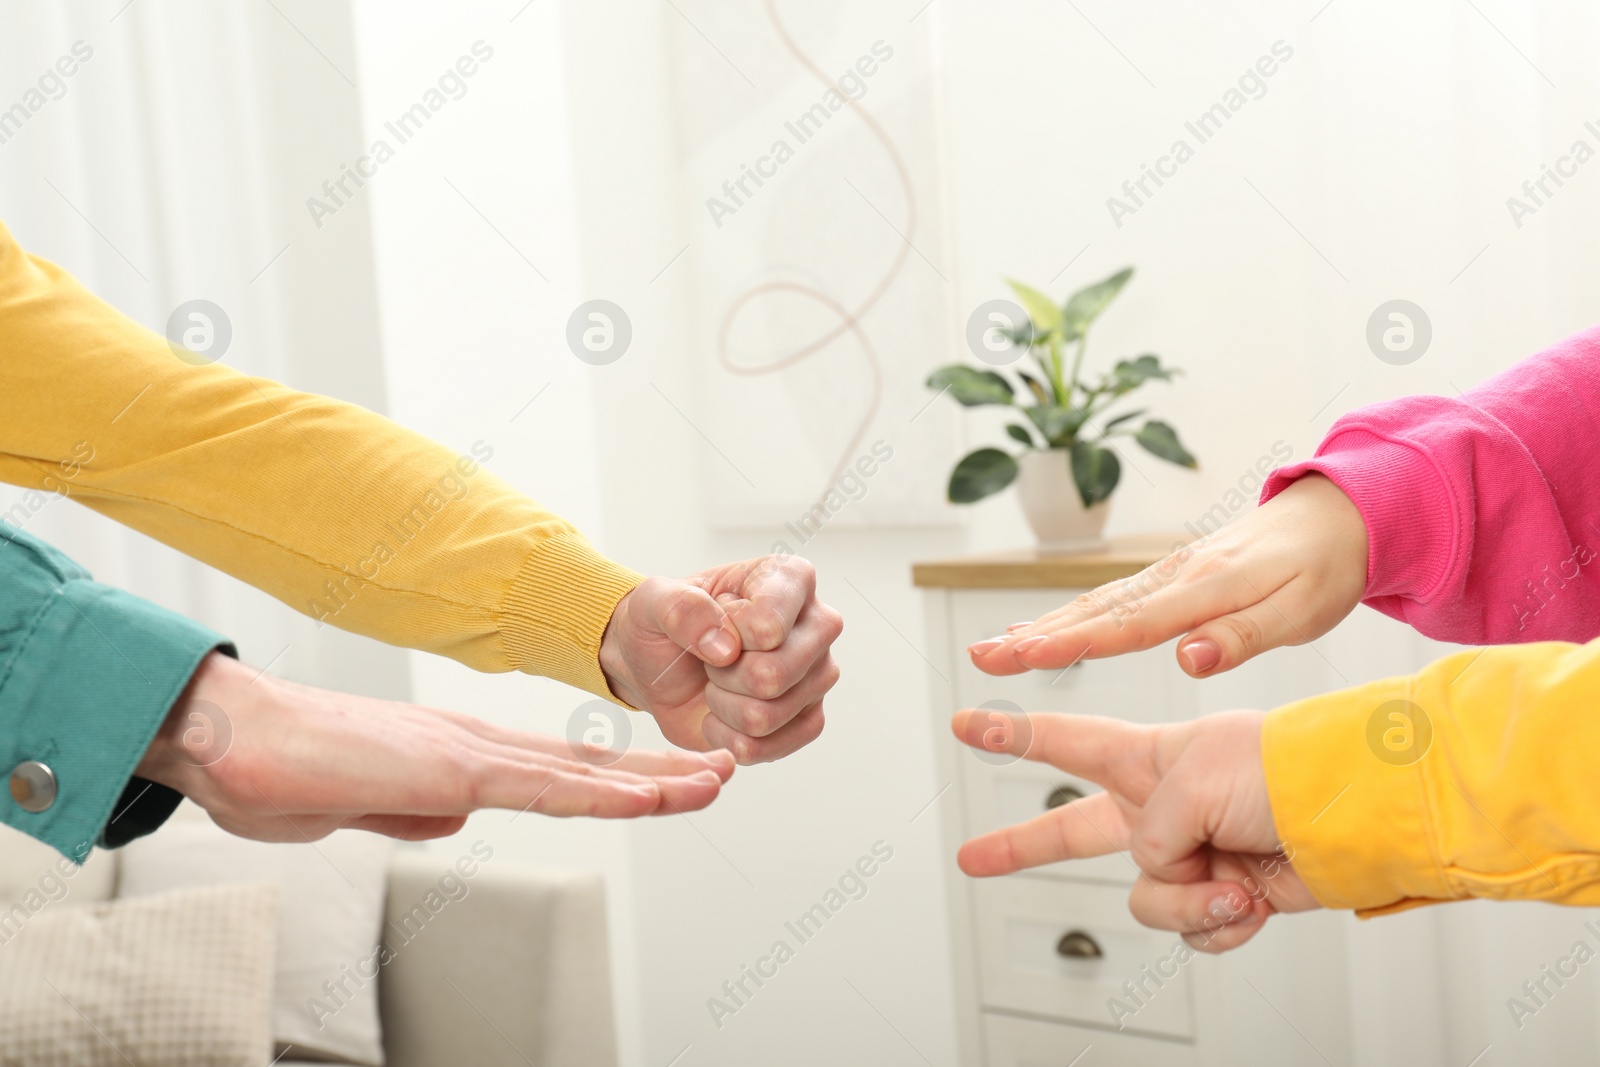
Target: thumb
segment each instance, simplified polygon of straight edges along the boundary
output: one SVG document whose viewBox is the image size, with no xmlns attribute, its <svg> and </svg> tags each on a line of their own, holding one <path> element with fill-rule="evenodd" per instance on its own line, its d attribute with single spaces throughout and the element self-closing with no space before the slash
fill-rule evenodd
<svg viewBox="0 0 1600 1067">
<path fill-rule="evenodd" d="M 653 583 L 645 604 L 647 621 L 671 641 L 706 663 L 715 666 L 727 666 L 737 659 L 742 649 L 738 631 L 721 605 L 704 589 L 686 582 L 663 579 Z"/>
<path fill-rule="evenodd" d="M 1311 606 L 1292 584 L 1274 593 L 1275 601 L 1264 595 L 1255 603 L 1243 609 L 1205 622 L 1183 637 L 1176 648 L 1180 666 L 1193 677 L 1203 677 L 1229 670 L 1268 650 L 1281 646 L 1306 643 L 1321 634 L 1308 634 L 1309 621 L 1297 625 L 1295 619 L 1307 620 Z"/>
</svg>

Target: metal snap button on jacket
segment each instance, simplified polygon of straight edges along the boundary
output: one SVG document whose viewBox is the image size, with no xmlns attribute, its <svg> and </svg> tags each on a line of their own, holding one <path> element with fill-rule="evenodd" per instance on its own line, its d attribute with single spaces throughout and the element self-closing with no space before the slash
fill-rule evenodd
<svg viewBox="0 0 1600 1067">
<path fill-rule="evenodd" d="M 57 783 L 53 771 L 42 762 L 30 760 L 18 764 L 11 772 L 9 782 L 11 796 L 20 807 L 31 813 L 40 813 L 51 807 L 57 795 Z"/>
</svg>

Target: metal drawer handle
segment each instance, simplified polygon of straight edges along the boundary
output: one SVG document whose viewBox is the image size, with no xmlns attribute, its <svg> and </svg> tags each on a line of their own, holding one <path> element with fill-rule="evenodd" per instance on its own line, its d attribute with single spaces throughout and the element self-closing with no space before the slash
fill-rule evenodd
<svg viewBox="0 0 1600 1067">
<path fill-rule="evenodd" d="M 1060 785 L 1051 790 L 1045 801 L 1045 806 L 1047 810 L 1053 809 L 1083 798 L 1085 794 L 1079 789 L 1070 785 Z"/>
<path fill-rule="evenodd" d="M 1074 959 L 1100 959 L 1104 954 L 1100 946 L 1088 933 L 1081 930 L 1072 930 L 1062 935 L 1056 946 L 1057 953 L 1062 957 Z"/>
</svg>

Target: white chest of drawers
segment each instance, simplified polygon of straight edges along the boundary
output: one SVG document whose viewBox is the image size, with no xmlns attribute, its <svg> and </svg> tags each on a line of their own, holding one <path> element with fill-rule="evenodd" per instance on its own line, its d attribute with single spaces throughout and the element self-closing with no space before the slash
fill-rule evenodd
<svg viewBox="0 0 1600 1067">
<path fill-rule="evenodd" d="M 924 591 L 931 656 L 939 678 L 933 688 L 938 775 L 951 789 L 936 805 L 948 874 L 960 1063 L 1001 1067 L 1236 1064 L 1251 1042 L 1236 1040 L 1236 1029 L 1272 1015 L 1269 1003 L 1230 1003 L 1223 976 L 1235 991 L 1250 978 L 1231 962 L 1185 952 L 1177 934 L 1143 928 L 1128 913 L 1126 895 L 1138 872 L 1124 854 L 1057 864 L 997 879 L 970 880 L 954 866 L 960 843 L 978 833 L 1028 819 L 1095 787 L 1038 762 L 986 760 L 956 741 L 946 725 L 952 711 L 1008 701 L 1026 710 L 1105 715 L 1152 723 L 1187 719 L 1196 714 L 1195 684 L 1177 669 L 1171 645 L 1113 659 L 1087 660 L 1066 670 L 994 678 L 975 669 L 965 651 L 967 645 L 1060 606 L 1083 590 L 1135 573 L 1161 556 L 1175 538 L 1119 543 L 1103 555 L 1049 558 L 1027 552 L 917 565 L 913 579 Z M 1313 1047 L 1281 1047 L 1273 1063 L 1324 1062 Z M 1300 997 L 1342 1016 L 1343 997 Z M 1324 976 L 1308 975 L 1311 989 L 1327 985 Z M 1330 960 L 1335 985 L 1344 968 Z M 1275 981 L 1257 973 L 1255 983 Z"/>
</svg>

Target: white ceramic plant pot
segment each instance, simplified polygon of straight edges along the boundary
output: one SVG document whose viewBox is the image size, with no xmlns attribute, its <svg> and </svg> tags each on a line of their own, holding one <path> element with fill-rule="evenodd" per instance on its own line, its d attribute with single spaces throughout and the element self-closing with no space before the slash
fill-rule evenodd
<svg viewBox="0 0 1600 1067">
<path fill-rule="evenodd" d="M 1025 515 L 1043 551 L 1067 553 L 1101 550 L 1109 546 L 1102 535 L 1108 517 L 1110 500 L 1106 500 L 1086 509 L 1083 505 L 1070 468 L 1070 453 L 1062 449 L 1025 451 L 1018 459 L 1019 469 L 1017 488 Z"/>
</svg>

